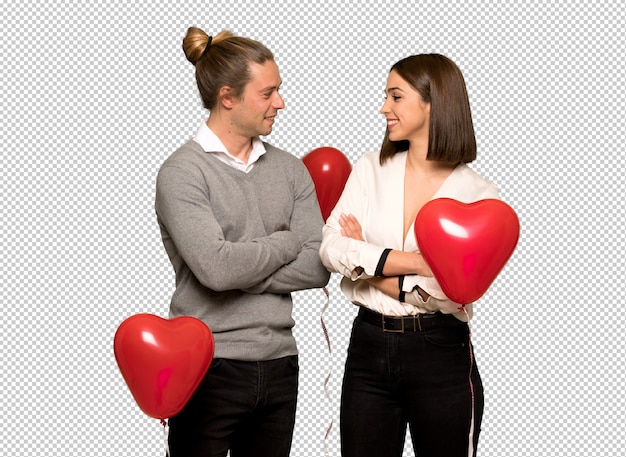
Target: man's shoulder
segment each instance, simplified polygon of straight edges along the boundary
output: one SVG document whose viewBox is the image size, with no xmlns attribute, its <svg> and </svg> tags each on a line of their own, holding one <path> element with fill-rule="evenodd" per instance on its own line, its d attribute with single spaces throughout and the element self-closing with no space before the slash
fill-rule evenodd
<svg viewBox="0 0 626 457">
<path fill-rule="evenodd" d="M 192 160 L 199 156 L 200 154 L 204 152 L 202 148 L 198 142 L 193 139 L 190 139 L 180 146 L 166 159 L 165 163 L 169 162 L 184 161 Z"/>
<path fill-rule="evenodd" d="M 263 144 L 266 150 L 266 153 L 280 156 L 283 155 L 291 157 L 296 158 L 293 154 L 290 153 L 285 150 L 271 144 L 263 140 Z"/>
<path fill-rule="evenodd" d="M 267 159 L 273 162 L 279 163 L 285 166 L 295 166 L 297 167 L 304 166 L 302 160 L 293 154 L 285 150 L 263 141 L 266 151 L 265 155 Z"/>
<path fill-rule="evenodd" d="M 190 139 L 180 146 L 168 157 L 166 159 L 161 166 L 161 168 L 176 167 L 189 168 L 187 167 L 196 168 L 205 160 L 205 154 L 201 146 L 193 139 Z"/>
</svg>

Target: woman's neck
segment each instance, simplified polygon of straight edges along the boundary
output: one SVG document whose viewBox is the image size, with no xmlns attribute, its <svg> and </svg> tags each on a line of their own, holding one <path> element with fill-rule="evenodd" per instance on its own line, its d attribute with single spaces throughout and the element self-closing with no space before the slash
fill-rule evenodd
<svg viewBox="0 0 626 457">
<path fill-rule="evenodd" d="M 423 174 L 431 174 L 444 173 L 448 172 L 456 167 L 457 165 L 446 162 L 427 160 L 427 148 L 420 148 L 410 147 L 407 154 L 407 160 L 406 165 L 408 170 Z"/>
</svg>

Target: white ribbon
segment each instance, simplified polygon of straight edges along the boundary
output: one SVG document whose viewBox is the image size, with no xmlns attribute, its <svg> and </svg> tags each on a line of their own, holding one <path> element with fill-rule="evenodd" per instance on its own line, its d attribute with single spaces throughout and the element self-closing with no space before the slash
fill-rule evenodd
<svg viewBox="0 0 626 457">
<path fill-rule="evenodd" d="M 325 286 L 322 290 L 326 296 L 326 301 L 322 309 L 320 317 L 321 324 L 328 348 L 329 354 L 333 354 L 332 353 L 329 335 L 323 317 L 329 305 L 329 294 L 328 290 Z M 324 456 L 329 456 L 328 451 L 327 440 L 329 436 L 332 429 L 333 423 L 332 419 L 325 433 L 324 440 Z M 328 384 L 332 370 L 332 366 L 324 381 L 324 392 L 326 397 L 330 402 L 330 396 L 328 390 Z"/>
</svg>

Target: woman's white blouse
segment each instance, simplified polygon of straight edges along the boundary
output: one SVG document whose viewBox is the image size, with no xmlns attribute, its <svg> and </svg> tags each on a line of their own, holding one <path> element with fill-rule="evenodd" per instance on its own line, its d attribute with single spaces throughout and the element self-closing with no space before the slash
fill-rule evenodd
<svg viewBox="0 0 626 457">
<path fill-rule="evenodd" d="M 410 315 L 439 310 L 444 313 L 458 313 L 459 305 L 448 299 L 435 279 L 416 275 L 406 275 L 403 289 L 409 293 L 417 284 L 432 297 L 420 306 L 402 302 L 385 294 L 363 279 L 374 276 L 377 265 L 385 248 L 410 252 L 420 252 L 412 226 L 403 240 L 404 197 L 404 181 L 407 152 L 397 153 L 380 166 L 378 151 L 364 154 L 355 165 L 338 202 L 324 226 L 320 255 L 323 263 L 330 271 L 342 274 L 341 288 L 347 299 L 356 304 L 365 306 L 380 313 L 397 316 Z M 450 198 L 466 203 L 491 198 L 499 198 L 498 188 L 464 164 L 457 166 L 432 198 Z M 338 219 L 343 214 L 353 214 L 362 226 L 364 242 L 342 236 Z M 471 304 L 465 307 L 471 317 Z"/>
</svg>

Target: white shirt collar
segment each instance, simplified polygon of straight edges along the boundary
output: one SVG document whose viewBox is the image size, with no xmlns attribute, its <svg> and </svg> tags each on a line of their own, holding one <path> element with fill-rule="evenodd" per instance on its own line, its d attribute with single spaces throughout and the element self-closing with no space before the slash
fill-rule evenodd
<svg viewBox="0 0 626 457">
<path fill-rule="evenodd" d="M 255 163 L 266 151 L 264 144 L 258 136 L 252 139 L 252 150 L 247 164 L 240 159 L 230 154 L 218 136 L 203 122 L 198 129 L 194 140 L 202 147 L 205 152 L 213 155 L 221 161 L 234 168 L 247 173 L 251 171 Z"/>
</svg>

